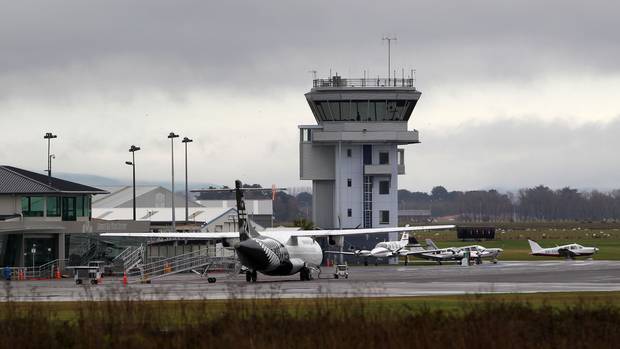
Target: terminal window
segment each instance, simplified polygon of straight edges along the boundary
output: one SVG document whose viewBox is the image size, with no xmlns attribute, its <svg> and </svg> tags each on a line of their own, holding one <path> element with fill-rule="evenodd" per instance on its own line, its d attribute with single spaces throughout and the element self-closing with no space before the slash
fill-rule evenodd
<svg viewBox="0 0 620 349">
<path fill-rule="evenodd" d="M 379 163 L 380 165 L 384 165 L 389 164 L 389 153 L 385 152 L 380 152 L 379 155 Z"/>
<path fill-rule="evenodd" d="M 348 217 L 352 217 L 352 209 L 350 208 L 348 209 L 347 210 L 347 215 Z"/>
<path fill-rule="evenodd" d="M 347 157 L 352 157 L 352 149 L 347 149 Z"/>
<path fill-rule="evenodd" d="M 45 197 L 32 197 L 22 197 L 21 199 L 22 213 L 24 217 L 44 217 Z"/>
<path fill-rule="evenodd" d="M 352 186 L 352 179 L 350 178 L 348 179 L 347 180 L 347 186 L 350 187 Z"/>
<path fill-rule="evenodd" d="M 380 215 L 380 224 L 389 224 L 389 211 L 387 210 L 381 210 L 383 211 L 379 211 Z"/>
<path fill-rule="evenodd" d="M 389 194 L 390 182 L 391 181 L 380 181 L 379 184 L 379 194 L 386 195 L 384 194 Z"/>
</svg>

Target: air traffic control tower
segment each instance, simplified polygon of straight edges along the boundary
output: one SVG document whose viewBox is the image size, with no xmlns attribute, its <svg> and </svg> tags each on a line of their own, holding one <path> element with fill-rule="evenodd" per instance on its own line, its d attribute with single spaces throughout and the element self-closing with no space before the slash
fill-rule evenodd
<svg viewBox="0 0 620 349">
<path fill-rule="evenodd" d="M 408 121 L 421 94 L 414 86 L 414 79 L 345 79 L 339 76 L 334 76 L 329 79 L 314 79 L 312 90 L 305 95 L 318 125 L 300 125 L 300 179 L 312 180 L 313 208 L 313 223 L 322 228 L 368 228 L 398 226 L 398 175 L 405 174 L 404 151 L 400 146 L 419 142 L 418 131 L 408 129 Z"/>
</svg>

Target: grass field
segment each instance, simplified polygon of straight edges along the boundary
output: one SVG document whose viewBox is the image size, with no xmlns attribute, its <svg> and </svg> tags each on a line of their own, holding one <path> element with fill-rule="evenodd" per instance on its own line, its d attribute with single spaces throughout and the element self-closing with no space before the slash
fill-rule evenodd
<svg viewBox="0 0 620 349">
<path fill-rule="evenodd" d="M 139 302 L 131 300 L 111 301 L 91 301 L 67 303 L 4 303 L 0 308 L 1 348 L 121 348 L 125 347 L 160 348 L 214 347 L 221 348 L 370 348 L 378 347 L 449 348 L 538 348 L 581 347 L 614 348 L 620 340 L 617 325 L 620 321 L 620 293 L 565 293 L 560 294 L 447 296 L 404 298 L 324 298 L 299 300 L 284 300 L 278 299 L 256 300 Z"/>
<path fill-rule="evenodd" d="M 531 251 L 527 239 L 536 240 L 543 248 L 572 243 L 578 243 L 585 246 L 594 246 L 601 249 L 593 258 L 603 260 L 620 260 L 620 226 L 616 223 L 599 223 L 560 222 L 556 223 L 489 223 L 488 226 L 496 226 L 496 236 L 495 240 L 474 242 L 457 240 L 455 231 L 420 232 L 414 235 L 424 245 L 424 239 L 429 238 L 433 239 L 440 248 L 464 246 L 474 244 L 479 244 L 485 247 L 498 247 L 504 249 L 501 259 L 510 260 L 545 260 L 549 257 L 538 257 L 529 255 Z"/>
</svg>

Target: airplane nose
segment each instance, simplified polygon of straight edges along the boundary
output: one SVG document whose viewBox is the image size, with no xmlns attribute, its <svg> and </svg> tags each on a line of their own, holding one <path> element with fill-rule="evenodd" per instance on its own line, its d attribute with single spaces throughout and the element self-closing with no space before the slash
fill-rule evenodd
<svg viewBox="0 0 620 349">
<path fill-rule="evenodd" d="M 243 265 L 249 268 L 256 270 L 262 270 L 267 268 L 269 264 L 269 260 L 266 253 L 260 244 L 253 239 L 249 239 L 240 242 L 239 244 L 234 247 Z"/>
</svg>

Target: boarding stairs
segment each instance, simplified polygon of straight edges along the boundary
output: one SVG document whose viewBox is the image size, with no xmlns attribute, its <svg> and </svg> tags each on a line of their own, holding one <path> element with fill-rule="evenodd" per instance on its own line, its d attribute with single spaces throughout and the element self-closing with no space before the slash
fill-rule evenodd
<svg viewBox="0 0 620 349">
<path fill-rule="evenodd" d="M 240 263 L 234 256 L 220 257 L 209 255 L 206 249 L 200 249 L 195 251 L 143 264 L 139 264 L 132 269 L 126 269 L 127 282 L 146 282 L 184 272 L 194 272 L 206 277 L 208 273 L 214 273 L 223 274 L 227 277 L 231 277 L 237 274 L 241 267 Z"/>
<path fill-rule="evenodd" d="M 139 246 L 132 246 L 128 247 L 124 250 L 112 260 L 112 264 L 114 265 L 116 270 L 120 269 L 122 271 L 128 271 L 133 269 L 143 262 L 144 253 L 145 249 L 143 244 Z"/>
</svg>

